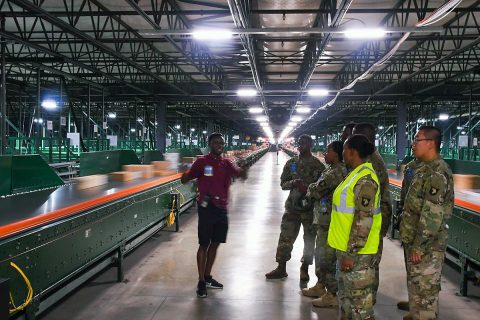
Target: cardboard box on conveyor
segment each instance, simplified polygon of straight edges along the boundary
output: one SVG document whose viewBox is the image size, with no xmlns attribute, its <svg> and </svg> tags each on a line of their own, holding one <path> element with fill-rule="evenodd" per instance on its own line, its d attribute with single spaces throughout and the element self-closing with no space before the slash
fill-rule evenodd
<svg viewBox="0 0 480 320">
<path fill-rule="evenodd" d="M 90 188 L 95 187 L 109 183 L 108 182 L 108 176 L 104 174 L 96 174 L 98 175 L 93 175 L 74 178 L 75 183 L 75 187 L 77 190 L 81 190 Z"/>
<path fill-rule="evenodd" d="M 113 172 L 109 174 L 109 179 L 112 181 L 130 181 L 142 177 L 142 172 L 140 171 L 119 171 L 117 172 Z"/>
<path fill-rule="evenodd" d="M 141 177 L 144 179 L 148 179 L 154 177 L 154 165 L 143 165 L 134 164 L 130 165 L 125 165 L 122 167 L 123 171 L 140 172 L 141 172 Z"/>
<path fill-rule="evenodd" d="M 454 188 L 459 190 L 462 189 L 480 189 L 480 176 L 478 175 L 455 174 L 454 174 L 453 173 L 454 184 Z"/>
</svg>

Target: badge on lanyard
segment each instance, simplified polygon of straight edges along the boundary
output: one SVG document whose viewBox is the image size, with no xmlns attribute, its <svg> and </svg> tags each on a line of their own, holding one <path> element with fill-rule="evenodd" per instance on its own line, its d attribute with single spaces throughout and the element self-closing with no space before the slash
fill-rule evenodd
<svg viewBox="0 0 480 320">
<path fill-rule="evenodd" d="M 204 176 L 213 176 L 213 167 L 209 165 L 206 165 L 204 168 Z"/>
<path fill-rule="evenodd" d="M 290 166 L 290 170 L 292 174 L 298 173 L 297 172 L 297 164 L 295 163 L 291 163 Z"/>
</svg>

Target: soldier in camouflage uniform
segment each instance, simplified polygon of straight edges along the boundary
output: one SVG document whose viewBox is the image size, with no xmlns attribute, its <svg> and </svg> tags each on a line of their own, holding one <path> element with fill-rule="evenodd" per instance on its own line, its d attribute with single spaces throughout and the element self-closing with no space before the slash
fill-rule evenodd
<svg viewBox="0 0 480 320">
<path fill-rule="evenodd" d="M 343 181 L 347 174 L 346 168 L 342 162 L 343 143 L 340 141 L 334 141 L 327 146 L 327 151 L 325 154 L 325 161 L 329 166 L 322 174 L 318 181 L 309 185 L 306 198 L 309 202 L 314 203 L 314 219 L 313 223 L 316 228 L 315 259 L 315 272 L 318 279 L 316 285 L 310 288 L 306 288 L 302 290 L 303 295 L 311 297 L 318 297 L 318 299 L 312 300 L 312 304 L 317 307 L 330 307 L 338 305 L 336 294 L 338 289 L 336 277 L 336 257 L 335 250 L 327 244 L 327 238 L 332 206 L 332 199 L 333 193 L 338 185 Z"/>
<path fill-rule="evenodd" d="M 379 266 L 383 251 L 383 239 L 387 234 L 390 225 L 392 214 L 391 197 L 390 197 L 388 173 L 383 159 L 377 150 L 368 158 L 372 165 L 376 173 L 380 183 L 380 186 L 382 222 L 381 237 L 378 251 L 376 256 L 375 265 L 374 299 L 374 305 L 376 302 L 376 295 L 379 285 Z M 358 123 L 353 129 L 352 133 L 365 135 L 372 144 L 375 144 L 375 127 L 368 123 Z"/>
<path fill-rule="evenodd" d="M 304 206 L 304 198 L 306 194 L 308 185 L 314 182 L 319 178 L 325 167 L 311 152 L 312 140 L 310 136 L 306 135 L 302 135 L 298 140 L 298 145 L 299 155 L 288 160 L 283 169 L 281 177 L 281 186 L 282 190 L 291 190 L 285 204 L 285 212 L 282 218 L 280 234 L 276 254 L 277 268 L 273 270 L 265 275 L 267 279 L 281 279 L 287 277 L 286 267 L 286 263 L 291 257 L 291 253 L 301 225 L 303 226 L 304 234 L 304 247 L 302 261 L 302 265 L 300 269 L 300 279 L 303 281 L 308 281 L 308 266 L 313 263 L 313 256 L 315 241 L 315 231 L 313 227 L 313 210 L 311 206 Z"/>
<path fill-rule="evenodd" d="M 424 126 L 419 129 L 412 144 L 412 148 L 417 161 L 410 184 L 405 193 L 405 197 L 402 217 L 400 225 L 400 237 L 404 247 L 410 312 L 404 319 L 424 320 L 437 319 L 438 313 L 438 299 L 442 268 L 448 236 L 446 221 L 451 216 L 454 204 L 454 190 L 451 170 L 439 155 L 441 140 L 441 132 L 437 127 Z"/>
<path fill-rule="evenodd" d="M 374 151 L 374 145 L 370 143 L 364 135 L 353 135 L 345 141 L 343 153 L 345 164 L 352 170 L 335 191 L 332 200 L 332 207 L 331 220 L 328 235 L 328 243 L 331 247 L 335 248 L 340 269 L 338 273 L 338 296 L 341 302 L 341 319 L 368 320 L 374 320 L 373 301 L 373 287 L 375 275 L 375 256 L 378 249 L 382 219 L 380 212 L 380 188 L 378 179 L 372 165 L 366 161 Z"/>
</svg>

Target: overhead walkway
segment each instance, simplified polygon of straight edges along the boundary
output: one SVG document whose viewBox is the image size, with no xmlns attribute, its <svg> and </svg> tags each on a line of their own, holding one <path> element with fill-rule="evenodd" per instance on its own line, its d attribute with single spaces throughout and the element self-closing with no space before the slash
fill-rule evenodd
<svg viewBox="0 0 480 320">
<path fill-rule="evenodd" d="M 197 247 L 197 221 L 195 208 L 190 209 L 190 213 L 181 217 L 181 233 L 161 231 L 125 259 L 125 281 L 116 283 L 116 269 L 109 269 L 42 316 L 46 320 L 115 319 L 158 320 L 169 319 L 184 320 L 287 319 L 336 319 L 337 310 L 312 308 L 309 298 L 303 297 L 300 292 L 302 285 L 299 280 L 300 259 L 303 245 L 302 236 L 298 237 L 291 260 L 287 265 L 289 277 L 282 281 L 267 281 L 263 275 L 275 266 L 275 254 L 284 202 L 288 194 L 280 189 L 279 182 L 282 169 L 288 157 L 284 152 L 279 153 L 278 166 L 276 153 L 270 152 L 251 167 L 247 182 L 236 181 L 231 188 L 231 203 L 229 211 L 230 225 L 228 243 L 220 247 L 213 273 L 214 277 L 225 285 L 224 290 L 209 290 L 207 299 L 198 299 L 195 294 L 197 275 L 195 258 Z M 401 319 L 405 313 L 396 309 L 396 302 L 407 297 L 403 253 L 398 241 L 386 240 L 383 260 L 381 264 L 381 281 L 377 304 L 375 310 L 377 319 Z M 478 290 L 471 290 L 469 298 L 457 296 L 459 276 L 450 266 L 445 266 L 440 297 L 441 319 L 478 319 L 480 303 Z M 313 265 L 310 269 L 311 280 L 308 285 L 313 285 L 315 278 Z"/>
</svg>

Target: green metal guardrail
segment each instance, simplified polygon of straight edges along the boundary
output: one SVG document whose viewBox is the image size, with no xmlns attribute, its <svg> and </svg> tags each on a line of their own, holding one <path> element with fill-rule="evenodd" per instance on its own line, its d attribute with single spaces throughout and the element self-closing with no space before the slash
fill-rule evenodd
<svg viewBox="0 0 480 320">
<path fill-rule="evenodd" d="M 104 174 L 119 171 L 121 171 L 123 165 L 134 164 L 140 164 L 140 161 L 133 150 L 108 150 L 110 151 L 89 152 L 81 153 L 80 158 L 80 176 L 85 176 L 97 174 Z"/>
<path fill-rule="evenodd" d="M 0 195 L 2 196 L 25 192 L 35 191 L 41 189 L 55 187 L 65 184 L 39 155 L 23 155 L 21 156 L 0 156 Z"/>
</svg>

